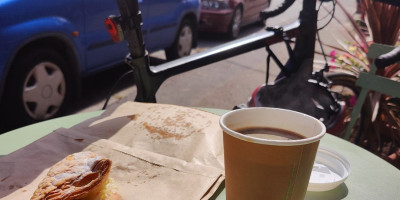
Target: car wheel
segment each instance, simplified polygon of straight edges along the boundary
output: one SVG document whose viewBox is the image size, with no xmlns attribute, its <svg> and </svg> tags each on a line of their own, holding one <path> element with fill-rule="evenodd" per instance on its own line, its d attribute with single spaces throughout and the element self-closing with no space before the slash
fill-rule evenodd
<svg viewBox="0 0 400 200">
<path fill-rule="evenodd" d="M 66 63 L 63 57 L 58 53 L 50 49 L 37 49 L 20 57 L 12 67 L 5 95 L 5 107 L 10 118 L 9 119 L 14 126 L 19 126 L 49 119 L 59 115 L 65 108 L 71 96 L 69 92 L 71 84 L 69 75 L 66 70 Z"/>
<path fill-rule="evenodd" d="M 237 7 L 234 11 L 228 33 L 230 38 L 234 39 L 238 37 L 239 35 L 241 22 L 242 20 L 242 9 L 239 7 Z"/>
<path fill-rule="evenodd" d="M 191 20 L 186 19 L 184 20 L 183 20 L 181 24 L 177 35 L 174 42 L 171 47 L 167 48 L 165 51 L 167 59 L 168 60 L 172 60 L 186 56 L 191 54 L 190 53 L 193 45 L 195 32 L 194 28 L 195 26 Z"/>
</svg>

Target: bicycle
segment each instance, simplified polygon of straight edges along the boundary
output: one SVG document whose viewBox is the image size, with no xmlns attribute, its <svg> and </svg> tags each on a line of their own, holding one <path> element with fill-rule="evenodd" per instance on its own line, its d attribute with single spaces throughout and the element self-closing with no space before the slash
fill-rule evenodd
<svg viewBox="0 0 400 200">
<path fill-rule="evenodd" d="M 350 104 L 337 92 L 331 90 L 332 82 L 323 74 L 330 69 L 327 65 L 321 70 L 313 72 L 314 50 L 318 33 L 317 22 L 318 10 L 316 10 L 317 0 L 304 0 L 298 20 L 290 24 L 277 28 L 267 28 L 265 32 L 261 32 L 214 47 L 202 52 L 156 66 L 149 66 L 149 57 L 145 49 L 140 29 L 141 15 L 137 1 L 117 0 L 121 15 L 110 19 L 113 24 L 107 27 L 112 37 L 118 37 L 123 36 L 128 42 L 129 53 L 126 58 L 126 62 L 131 66 L 137 90 L 135 101 L 142 102 L 156 102 L 155 94 L 163 82 L 170 77 L 222 60 L 261 48 L 265 48 L 268 53 L 266 83 L 255 90 L 249 102 L 234 107 L 234 109 L 256 106 L 270 106 L 290 109 L 305 113 L 320 119 L 327 127 L 329 132 L 340 137 L 343 135 L 344 120 L 349 114 Z M 290 59 L 283 65 L 269 48 L 270 45 L 285 42 Z M 295 1 L 291 0 L 285 0 L 281 6 L 272 11 L 264 11 L 260 13 L 260 17 L 263 21 L 270 17 L 276 16 L 288 9 Z M 282 72 L 276 81 L 272 84 L 268 84 L 269 62 L 271 58 L 277 63 Z M 295 87 L 289 93 L 293 93 L 297 91 L 307 91 L 298 99 L 291 99 L 285 103 L 281 99 L 282 89 L 288 88 L 289 85 Z M 337 82 L 341 80 L 344 76 L 330 77 Z M 354 95 L 358 95 L 358 88 L 350 88 L 356 91 Z M 294 106 L 290 103 L 298 101 Z M 290 47 L 294 42 L 294 49 Z M 335 1 L 330 1 L 334 6 Z M 293 43 L 292 38 L 297 38 Z M 348 83 L 348 87 L 354 86 Z M 338 82 L 342 85 L 347 83 Z M 107 105 L 107 100 L 103 108 Z"/>
<path fill-rule="evenodd" d="M 336 121 L 341 110 L 341 106 L 332 95 L 328 88 L 328 82 L 323 76 L 323 71 L 313 73 L 313 64 L 315 40 L 317 33 L 317 17 L 318 13 L 314 6 L 318 4 L 316 0 L 307 0 L 303 1 L 303 7 L 298 20 L 291 24 L 278 28 L 267 28 L 266 31 L 235 40 L 199 53 L 157 66 L 149 66 L 149 60 L 144 46 L 140 28 L 141 17 L 137 1 L 117 0 L 120 10 L 121 16 L 112 19 L 115 23 L 114 28 L 111 30 L 118 35 L 123 35 L 129 44 L 129 54 L 126 61 L 133 69 L 134 77 L 137 88 L 137 95 L 134 101 L 145 102 L 156 102 L 155 94 L 162 83 L 169 77 L 215 62 L 260 48 L 266 48 L 272 58 L 279 63 L 272 52 L 269 48 L 270 45 L 280 42 L 285 42 L 290 58 L 285 65 L 279 64 L 282 71 L 282 77 L 279 83 L 273 85 L 285 87 L 290 83 L 297 83 L 302 82 L 301 87 L 303 89 L 311 87 L 310 93 L 317 91 L 325 94 L 318 97 L 313 97 L 322 108 L 316 106 L 309 97 L 302 102 L 309 104 L 316 113 L 308 113 L 322 120 L 327 124 Z M 261 19 L 265 20 L 269 17 L 277 16 L 291 6 L 296 1 L 292 0 L 286 0 L 280 7 L 272 11 L 265 11 L 260 14 Z M 294 50 L 290 46 L 291 38 L 296 38 Z M 302 106 L 295 108 L 291 108 L 307 113 L 307 110 L 300 110 Z M 278 105 L 282 108 L 286 105 Z M 273 89 L 278 93 L 280 91 Z"/>
</svg>

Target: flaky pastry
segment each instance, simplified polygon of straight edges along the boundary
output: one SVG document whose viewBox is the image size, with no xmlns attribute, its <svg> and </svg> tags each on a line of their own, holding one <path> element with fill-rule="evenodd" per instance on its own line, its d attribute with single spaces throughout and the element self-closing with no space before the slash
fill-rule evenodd
<svg viewBox="0 0 400 200">
<path fill-rule="evenodd" d="M 112 161 L 96 154 L 95 153 L 86 151 L 87 152 L 81 152 L 69 155 L 62 160 L 51 167 L 46 177 L 41 181 L 30 200 L 110 200 L 121 199 L 121 198 L 111 185 L 112 180 L 108 178 L 112 163 Z"/>
</svg>

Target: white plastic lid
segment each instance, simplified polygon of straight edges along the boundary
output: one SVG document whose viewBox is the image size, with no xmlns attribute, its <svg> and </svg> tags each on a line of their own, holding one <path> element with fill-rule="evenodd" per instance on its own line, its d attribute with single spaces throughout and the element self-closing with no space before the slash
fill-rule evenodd
<svg viewBox="0 0 400 200">
<path fill-rule="evenodd" d="M 341 155 L 333 150 L 329 150 L 325 148 L 319 148 L 316 157 L 310 178 L 308 187 L 308 191 L 326 191 L 331 190 L 335 188 L 345 181 L 349 174 L 351 170 L 350 165 L 346 158 Z"/>
</svg>

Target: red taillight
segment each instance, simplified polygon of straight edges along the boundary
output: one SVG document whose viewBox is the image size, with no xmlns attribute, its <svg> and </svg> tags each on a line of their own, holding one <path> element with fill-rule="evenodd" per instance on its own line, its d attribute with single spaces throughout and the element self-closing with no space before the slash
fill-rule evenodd
<svg viewBox="0 0 400 200">
<path fill-rule="evenodd" d="M 256 107 L 257 95 L 260 90 L 264 85 L 265 87 L 265 84 L 261 84 L 263 85 L 259 85 L 253 92 L 248 102 L 248 107 Z"/>
<path fill-rule="evenodd" d="M 117 19 L 117 17 L 110 17 L 106 18 L 104 23 L 105 23 L 106 28 L 108 31 L 111 37 L 114 42 L 122 42 L 120 41 L 124 40 L 123 33 L 121 26 L 118 22 Z"/>
</svg>

